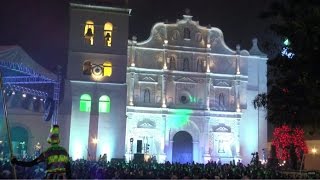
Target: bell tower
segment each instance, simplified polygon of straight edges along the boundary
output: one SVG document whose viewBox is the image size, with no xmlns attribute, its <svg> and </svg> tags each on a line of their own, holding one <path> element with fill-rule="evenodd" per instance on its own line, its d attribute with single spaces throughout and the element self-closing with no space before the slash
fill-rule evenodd
<svg viewBox="0 0 320 180">
<path fill-rule="evenodd" d="M 69 144 L 69 152 L 73 159 L 85 158 L 93 160 L 101 155 L 106 154 L 108 159 L 115 158 L 122 158 L 125 153 L 126 106 L 127 91 L 126 82 L 127 54 L 128 29 L 130 9 L 111 7 L 70 3 L 70 16 L 69 39 L 68 63 L 66 89 L 70 95 L 71 106 Z"/>
</svg>

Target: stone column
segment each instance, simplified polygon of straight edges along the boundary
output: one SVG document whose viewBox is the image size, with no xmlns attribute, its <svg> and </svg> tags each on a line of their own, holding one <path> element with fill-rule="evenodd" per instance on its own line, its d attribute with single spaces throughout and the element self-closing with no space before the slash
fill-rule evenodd
<svg viewBox="0 0 320 180">
<path fill-rule="evenodd" d="M 199 143 L 200 142 L 196 141 L 191 142 L 193 143 L 193 161 L 195 162 L 199 162 Z"/>
<path fill-rule="evenodd" d="M 236 112 L 241 112 L 240 105 L 240 94 L 239 93 L 240 81 L 237 77 L 235 82 L 236 96 Z"/>
<path fill-rule="evenodd" d="M 169 138 L 169 145 L 167 153 L 167 161 L 173 162 L 172 161 L 172 152 L 173 148 L 172 150 L 173 146 L 173 140 L 170 140 Z"/>
<path fill-rule="evenodd" d="M 206 80 L 206 109 L 209 110 L 210 110 L 210 89 L 211 81 L 212 81 L 209 75 L 208 77 L 207 75 Z"/>
<path fill-rule="evenodd" d="M 162 102 L 162 107 L 165 108 L 167 107 L 166 102 L 166 90 L 167 76 L 168 75 L 164 74 L 162 76 L 162 94 L 161 98 Z"/>
<path fill-rule="evenodd" d="M 131 54 L 130 58 L 131 60 L 131 66 L 134 67 L 135 65 L 135 57 L 136 51 L 135 53 L 136 49 L 135 47 L 137 42 L 137 37 L 135 36 L 133 36 L 132 39 Z"/>
<path fill-rule="evenodd" d="M 129 105 L 132 106 L 134 105 L 134 85 L 135 79 L 134 75 L 135 77 L 135 72 L 131 72 L 130 75 L 129 91 Z"/>
</svg>

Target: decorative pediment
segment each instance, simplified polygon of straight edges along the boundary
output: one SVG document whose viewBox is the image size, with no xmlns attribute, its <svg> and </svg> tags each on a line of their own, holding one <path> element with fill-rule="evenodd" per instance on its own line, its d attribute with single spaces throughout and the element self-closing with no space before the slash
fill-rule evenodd
<svg viewBox="0 0 320 180">
<path fill-rule="evenodd" d="M 151 77 L 147 77 L 149 76 L 143 78 L 139 81 L 152 82 L 157 82 Z"/>
<path fill-rule="evenodd" d="M 140 128 L 145 128 L 152 129 L 156 128 L 155 122 L 152 121 L 147 119 L 145 119 L 143 120 L 138 122 L 137 127 Z"/>
<path fill-rule="evenodd" d="M 213 129 L 214 132 L 231 132 L 231 128 L 227 126 L 224 124 L 219 124 L 218 126 L 214 126 Z"/>
<path fill-rule="evenodd" d="M 229 84 L 228 83 L 224 81 L 221 81 L 217 83 L 217 86 L 229 86 Z"/>
<path fill-rule="evenodd" d="M 191 83 L 195 83 L 197 82 L 187 77 L 181 77 L 183 78 L 178 78 L 174 80 L 177 82 L 186 82 Z"/>
</svg>

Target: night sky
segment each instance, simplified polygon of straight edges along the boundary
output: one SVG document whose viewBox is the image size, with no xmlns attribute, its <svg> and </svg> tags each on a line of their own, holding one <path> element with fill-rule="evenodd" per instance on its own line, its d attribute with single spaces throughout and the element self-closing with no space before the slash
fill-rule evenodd
<svg viewBox="0 0 320 180">
<path fill-rule="evenodd" d="M 236 44 L 240 44 L 242 49 L 250 49 L 252 38 L 256 37 L 262 41 L 266 40 L 268 36 L 266 35 L 269 23 L 259 18 L 261 12 L 268 9 L 271 0 L 174 0 L 128 0 L 128 5 L 132 10 L 130 21 L 129 37 L 136 35 L 139 42 L 148 38 L 152 27 L 157 22 L 162 22 L 167 19 L 169 23 L 174 23 L 177 19 L 181 19 L 186 8 L 189 8 L 194 20 L 199 21 L 200 25 L 205 26 L 209 24 L 213 27 L 219 27 L 223 32 L 226 43 L 231 49 L 235 49 Z M 67 64 L 68 31 L 69 25 L 69 13 L 68 11 L 69 1 L 57 0 L 11 0 L 1 2 L 0 9 L 0 45 L 19 45 L 37 62 L 46 68 L 52 71 L 57 64 L 61 65 L 65 68 Z M 90 3 L 90 0 L 85 1 Z"/>
</svg>

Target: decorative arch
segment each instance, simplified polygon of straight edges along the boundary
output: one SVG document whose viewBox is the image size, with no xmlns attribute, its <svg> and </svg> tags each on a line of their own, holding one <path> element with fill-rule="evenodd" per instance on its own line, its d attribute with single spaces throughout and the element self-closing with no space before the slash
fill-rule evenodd
<svg viewBox="0 0 320 180">
<path fill-rule="evenodd" d="M 84 112 L 90 112 L 91 110 L 91 96 L 88 94 L 82 94 L 80 97 L 80 104 L 79 111 Z"/>
<path fill-rule="evenodd" d="M 110 112 L 111 104 L 110 97 L 106 95 L 102 95 L 99 99 L 99 113 L 108 113 Z"/>
<path fill-rule="evenodd" d="M 104 27 L 104 31 L 105 45 L 109 47 L 113 46 L 112 45 L 111 42 L 112 44 L 112 38 L 113 24 L 109 22 L 108 22 L 106 23 L 105 23 Z"/>
<path fill-rule="evenodd" d="M 174 56 L 170 56 L 169 61 L 169 70 L 175 70 L 176 68 L 176 58 Z"/>
<path fill-rule="evenodd" d="M 182 127 L 171 127 L 169 134 L 170 141 L 173 141 L 173 137 L 177 132 L 181 131 L 185 131 L 187 132 L 192 136 L 193 142 L 199 142 L 199 138 L 200 130 L 198 126 L 193 121 L 189 120 L 187 124 Z"/>
<path fill-rule="evenodd" d="M 86 23 L 84 29 L 84 33 L 85 43 L 91 45 L 95 44 L 94 43 L 94 22 L 90 20 L 86 21 Z"/>
<path fill-rule="evenodd" d="M 224 93 L 220 93 L 219 96 L 219 106 L 224 106 L 225 104 L 225 100 Z"/>
</svg>

